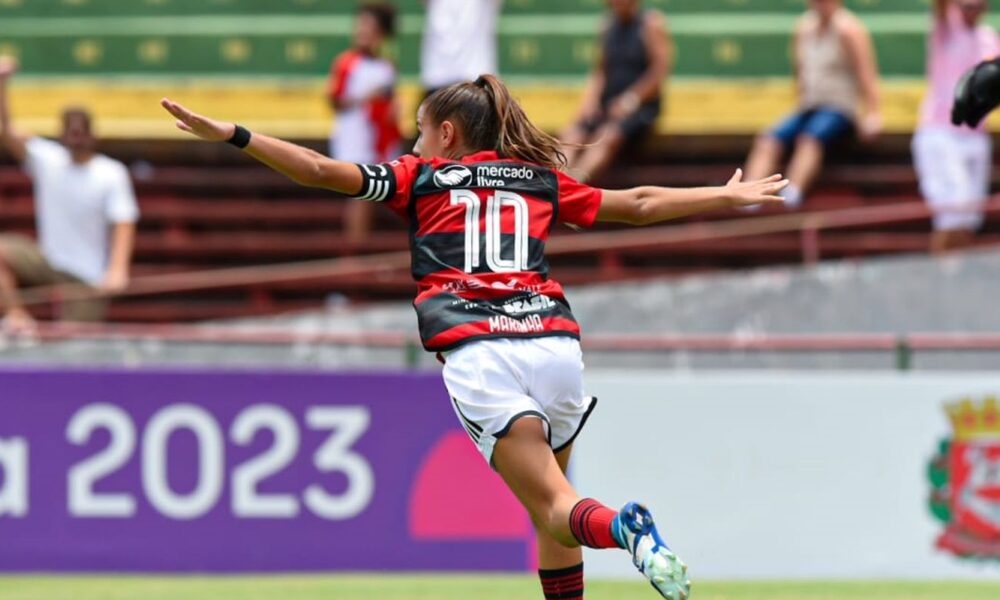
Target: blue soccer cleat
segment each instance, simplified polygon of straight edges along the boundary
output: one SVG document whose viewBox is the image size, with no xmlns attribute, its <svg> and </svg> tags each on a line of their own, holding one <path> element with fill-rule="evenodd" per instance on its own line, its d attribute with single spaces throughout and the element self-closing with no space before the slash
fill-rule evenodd
<svg viewBox="0 0 1000 600">
<path fill-rule="evenodd" d="M 612 533 L 616 541 L 632 555 L 633 562 L 638 569 L 661 595 L 669 600 L 685 600 L 689 597 L 691 582 L 687 575 L 687 567 L 669 548 L 659 535 L 649 510 L 643 505 L 630 501 L 619 512 L 612 524 Z"/>
</svg>

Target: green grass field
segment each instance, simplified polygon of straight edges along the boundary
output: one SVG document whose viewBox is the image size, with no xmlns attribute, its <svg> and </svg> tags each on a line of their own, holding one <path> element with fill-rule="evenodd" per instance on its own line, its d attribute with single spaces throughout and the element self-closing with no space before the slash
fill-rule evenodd
<svg viewBox="0 0 1000 600">
<path fill-rule="evenodd" d="M 348 576 L 204 577 L 100 577 L 10 576 L 0 577 L 0 600 L 468 600 L 534 600 L 542 598 L 537 580 L 526 576 L 407 576 L 373 574 Z M 696 583 L 692 595 L 693 600 L 995 600 L 1000 597 L 999 581 L 992 583 L 944 582 L 810 582 Z M 587 600 L 653 600 L 659 597 L 644 583 L 592 582 L 587 587 Z"/>
</svg>

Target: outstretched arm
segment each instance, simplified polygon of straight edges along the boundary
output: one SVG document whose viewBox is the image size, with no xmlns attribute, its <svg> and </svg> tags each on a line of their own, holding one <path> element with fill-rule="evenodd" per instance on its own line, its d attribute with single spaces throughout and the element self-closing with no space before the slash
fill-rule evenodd
<svg viewBox="0 0 1000 600">
<path fill-rule="evenodd" d="M 326 188 L 349 195 L 358 195 L 363 185 L 363 177 L 358 166 L 352 163 L 334 160 L 312 150 L 276 138 L 254 133 L 244 151 L 257 160 L 288 177 L 300 185 Z M 235 131 L 235 123 L 218 121 L 192 112 L 181 105 L 164 98 L 160 104 L 177 119 L 176 125 L 180 129 L 208 141 L 228 141 Z"/>
<path fill-rule="evenodd" d="M 742 183 L 742 170 L 738 169 L 725 187 L 671 188 L 647 186 L 621 190 L 602 190 L 602 199 L 596 221 L 620 222 L 635 225 L 645 225 L 713 210 L 761 204 L 781 204 L 785 201 L 778 194 L 789 182 L 780 175 L 775 175 L 756 181 Z"/>
<path fill-rule="evenodd" d="M 8 79 L 17 71 L 17 62 L 14 58 L 0 56 L 0 141 L 18 163 L 23 163 L 27 155 L 26 139 L 15 131 L 10 122 L 8 94 Z"/>
</svg>

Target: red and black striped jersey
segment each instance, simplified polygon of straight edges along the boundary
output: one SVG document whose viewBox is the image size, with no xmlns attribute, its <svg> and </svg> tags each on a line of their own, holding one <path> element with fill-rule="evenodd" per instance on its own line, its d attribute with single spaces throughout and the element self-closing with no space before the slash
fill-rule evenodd
<svg viewBox="0 0 1000 600">
<path fill-rule="evenodd" d="M 411 272 L 419 288 L 415 303 L 423 346 L 430 351 L 445 351 L 472 340 L 501 337 L 579 336 L 580 331 L 560 284 L 549 277 L 549 267 L 544 254 L 546 242 L 555 223 L 563 222 L 585 227 L 593 225 L 601 202 L 601 191 L 580 183 L 560 171 L 511 159 L 499 158 L 495 152 L 480 152 L 456 161 L 441 159 L 427 160 L 408 155 L 390 163 L 360 166 L 364 182 L 358 198 L 385 203 L 410 223 Z"/>
</svg>

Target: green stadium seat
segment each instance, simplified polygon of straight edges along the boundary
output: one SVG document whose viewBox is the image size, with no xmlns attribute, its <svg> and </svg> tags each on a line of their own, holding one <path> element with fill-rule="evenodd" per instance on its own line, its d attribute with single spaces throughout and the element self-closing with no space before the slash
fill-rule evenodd
<svg viewBox="0 0 1000 600">
<path fill-rule="evenodd" d="M 44 75 L 220 75 L 320 77 L 326 74 L 331 58 L 348 47 L 356 1 L 296 0 L 147 0 L 127 2 L 112 0 L 0 0 L 0 52 L 20 54 L 26 73 Z M 677 74 L 684 76 L 787 76 L 789 31 L 805 0 L 647 0 L 647 5 L 663 9 L 671 18 L 677 46 Z M 507 75 L 545 78 L 555 76 L 580 77 L 590 69 L 597 51 L 596 33 L 605 0 L 506 0 L 500 31 L 501 71 Z M 876 36 L 882 70 L 886 75 L 914 77 L 922 73 L 927 0 L 851 0 L 847 4 L 863 13 Z M 399 0 L 405 16 L 395 52 L 403 74 L 413 76 L 418 70 L 421 1 Z M 561 14 L 559 19 L 538 19 L 538 15 Z"/>
<path fill-rule="evenodd" d="M 353 14 L 361 0 L 178 0 L 0 0 L 0 16 L 21 17 L 102 17 L 210 15 Z M 801 11 L 805 5 L 805 0 L 646 0 L 646 5 L 673 14 L 735 13 L 792 13 Z M 505 0 L 505 13 L 513 15 L 566 13 L 573 14 L 601 12 L 604 8 L 606 0 Z M 848 7 L 861 13 L 872 12 L 910 12 L 927 10 L 927 0 L 845 0 Z M 421 0 L 397 0 L 395 3 L 403 14 L 419 14 L 422 10 Z"/>
<path fill-rule="evenodd" d="M 223 75 L 323 77 L 327 73 L 331 59 L 348 46 L 346 37 L 250 33 L 238 36 L 146 35 L 108 35 L 47 38 L 30 35 L 20 37 L 15 34 L 0 37 L 0 49 L 17 49 L 26 73 L 52 75 Z M 790 69 L 788 57 L 789 41 L 788 33 L 705 33 L 676 31 L 677 75 L 735 77 L 788 76 Z M 507 75 L 545 78 L 553 76 L 582 77 L 592 65 L 598 46 L 592 34 L 575 33 L 567 35 L 503 35 L 500 46 L 501 72 Z M 920 77 L 924 68 L 924 33 L 907 31 L 877 35 L 876 44 L 883 75 Z M 419 39 L 413 34 L 400 39 L 397 52 L 404 75 L 415 75 L 418 69 Z"/>
</svg>

